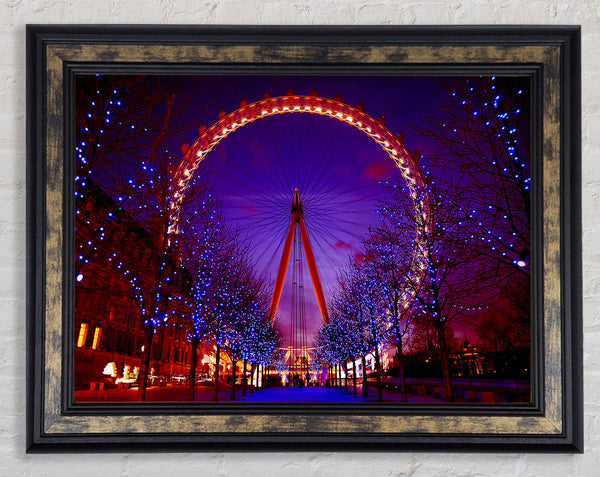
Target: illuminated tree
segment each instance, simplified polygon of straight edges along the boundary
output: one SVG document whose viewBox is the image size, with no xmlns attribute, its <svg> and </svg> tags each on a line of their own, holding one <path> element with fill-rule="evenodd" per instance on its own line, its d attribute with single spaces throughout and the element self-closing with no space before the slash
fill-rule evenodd
<svg viewBox="0 0 600 477">
<path fill-rule="evenodd" d="M 278 323 L 270 323 L 268 327 L 264 328 L 264 333 L 261 338 L 260 343 L 262 344 L 259 362 L 264 367 L 277 362 L 281 355 L 282 348 L 284 341 L 282 333 Z"/>
<path fill-rule="evenodd" d="M 348 340 L 349 331 L 342 317 L 331 308 L 331 313 L 329 322 L 321 327 L 318 332 L 315 342 L 315 346 L 325 357 L 324 361 L 328 364 L 336 367 L 335 378 L 335 383 L 338 388 L 341 384 L 337 378 L 339 374 L 337 370 L 340 364 L 345 363 L 348 356 L 348 351 L 345 347 L 345 344 Z M 347 369 L 345 365 L 344 367 L 347 377 Z M 347 389 L 347 379 L 346 381 L 346 391 Z"/>
<path fill-rule="evenodd" d="M 312 348 L 309 353 L 310 359 L 309 358 L 310 365 L 310 369 L 315 372 L 318 380 L 320 375 L 322 380 L 324 378 L 324 374 L 323 370 L 329 367 L 330 363 L 328 359 L 326 351 L 320 340 L 320 329 L 314 336 L 312 344 Z"/>
<path fill-rule="evenodd" d="M 313 354 L 313 361 L 314 365 L 319 367 L 317 369 L 327 368 L 328 373 L 329 386 L 332 383 L 330 374 L 331 368 L 334 362 L 334 357 L 329 345 L 329 339 L 328 337 L 329 331 L 324 323 L 318 330 L 314 337 L 313 342 L 314 351 Z"/>
<path fill-rule="evenodd" d="M 211 188 L 207 188 L 202 185 L 198 191 L 194 180 L 182 208 L 181 219 L 185 232 L 179 236 L 179 252 L 183 268 L 194 278 L 191 290 L 190 311 L 186 314 L 189 333 L 192 347 L 189 379 L 191 400 L 195 400 L 195 388 L 198 344 L 207 338 L 211 329 L 210 315 L 217 301 L 216 276 L 234 252 L 234 234 L 225 226 L 222 209 L 222 202 L 215 195 Z"/>
<path fill-rule="evenodd" d="M 251 385 L 254 385 L 255 380 L 258 387 L 258 379 L 262 368 L 263 378 L 266 369 L 273 366 L 280 371 L 286 369 L 285 360 L 285 352 L 282 348 L 283 344 L 283 336 L 278 321 L 271 322 L 268 313 L 267 300 L 264 301 L 265 306 L 259 314 L 259 318 L 255 324 L 254 331 L 250 333 L 244 333 L 247 337 L 247 344 L 243 353 L 246 361 L 251 363 Z M 261 385 L 265 385 L 265 379 Z"/>
<path fill-rule="evenodd" d="M 76 98 L 75 107 L 76 135 L 75 144 L 76 168 L 74 181 L 76 202 L 76 232 L 79 237 L 76 247 L 75 268 L 77 277 L 85 272 L 85 265 L 106 251 L 106 227 L 125 209 L 136 219 L 143 222 L 146 217 L 138 214 L 143 210 L 149 211 L 153 214 L 163 213 L 159 204 L 146 202 L 145 192 L 140 196 L 139 191 L 153 185 L 157 181 L 163 183 L 170 181 L 170 177 L 165 173 L 161 178 L 155 164 L 159 156 L 175 152 L 181 136 L 196 126 L 182 120 L 182 116 L 189 104 L 189 97 L 178 92 L 178 83 L 161 81 L 161 77 L 81 75 L 76 77 Z M 95 209 L 93 214 L 77 206 L 83 204 L 92 184 L 96 184 L 114 199 L 111 207 L 106 209 Z"/>
<path fill-rule="evenodd" d="M 268 292 L 263 282 L 257 280 L 255 291 L 256 309 L 254 313 L 250 314 L 249 318 L 242 331 L 241 337 L 243 345 L 242 351 L 244 375 L 243 380 L 243 395 L 246 395 L 246 387 L 247 381 L 246 370 L 249 362 L 251 369 L 251 377 L 257 362 L 263 361 L 267 355 L 278 369 L 281 364 L 281 360 L 285 360 L 285 354 L 283 350 L 279 349 L 282 345 L 282 337 L 278 321 L 271 322 L 268 312 Z"/>
<path fill-rule="evenodd" d="M 75 264 L 77 281 L 85 280 L 85 267 L 92 261 L 101 266 L 109 266 L 121 273 L 128 283 L 144 324 L 144 345 L 139 374 L 138 400 L 145 400 L 152 341 L 156 328 L 167 322 L 185 300 L 185 296 L 173 284 L 182 284 L 182 278 L 176 240 L 172 241 L 167 235 L 171 187 L 171 174 L 180 158 L 177 145 L 178 138 L 193 126 L 183 121 L 183 113 L 190 102 L 184 94 L 175 95 L 178 86 L 173 82 L 167 84 L 158 77 L 111 77 L 81 75 L 77 78 L 76 125 L 76 160 L 75 183 L 76 209 L 76 247 Z M 108 243 L 106 224 L 124 212 L 150 234 L 152 246 L 143 251 L 143 258 L 120 249 L 112 242 Z M 114 200 L 114 210 L 106 210 L 106 217 L 96 217 L 95 225 L 84 228 L 88 235 L 84 236 L 82 226 L 85 222 L 80 205 L 84 203 L 91 179 Z"/>
<path fill-rule="evenodd" d="M 336 321 L 340 328 L 331 330 L 332 337 L 325 336 L 343 350 L 339 352 L 345 362 L 349 358 L 347 346 L 352 342 L 350 350 L 354 356 L 361 355 L 363 370 L 363 396 L 368 395 L 368 386 L 365 357 L 371 350 L 375 356 L 378 391 L 378 400 L 382 401 L 381 362 L 378 348 L 385 342 L 385 338 L 389 325 L 387 321 L 385 310 L 385 303 L 382 298 L 382 286 L 378 279 L 375 269 L 368 257 L 363 255 L 359 260 L 354 259 L 343 273 L 339 279 L 339 285 L 334 295 L 332 309 L 335 316 L 339 317 Z M 339 355 L 332 356 L 337 362 L 341 361 Z M 347 337 L 345 341 L 341 336 Z"/>
<path fill-rule="evenodd" d="M 214 400 L 218 401 L 219 382 L 220 374 L 220 362 L 221 354 L 228 345 L 231 338 L 234 332 L 235 318 L 235 311 L 240 304 L 241 298 L 234 286 L 238 283 L 239 276 L 236 276 L 239 271 L 238 264 L 234 263 L 235 255 L 228 255 L 214 281 L 214 303 L 211 310 L 208 311 L 207 318 L 209 325 L 209 334 L 211 342 L 215 344 L 216 356 L 215 383 Z"/>
<path fill-rule="evenodd" d="M 265 321 L 265 317 L 261 317 L 257 309 L 257 312 L 250 315 L 249 318 L 241 332 L 240 341 L 241 339 L 241 355 L 243 363 L 242 370 L 242 396 L 245 396 L 247 392 L 247 372 L 248 362 L 252 363 L 251 359 L 253 349 L 261 335 L 262 328 Z"/>
<path fill-rule="evenodd" d="M 232 363 L 233 380 L 231 392 L 232 399 L 234 398 L 237 363 L 241 360 L 247 361 L 250 357 L 264 362 L 264 355 L 272 353 L 271 343 L 275 339 L 268 333 L 263 331 L 267 314 L 267 295 L 263 282 L 254 275 L 253 268 L 247 253 L 247 244 L 241 242 L 235 234 L 229 236 L 225 235 L 223 240 L 214 242 L 214 247 L 206 251 L 208 257 L 205 266 L 198 269 L 197 302 L 202 305 L 201 316 L 198 320 L 206 337 L 213 343 L 216 349 L 215 392 L 214 399 L 218 400 L 221 352 L 227 354 Z"/>
<path fill-rule="evenodd" d="M 277 373 L 281 374 L 285 373 L 285 371 L 289 369 L 289 364 L 286 358 L 287 353 L 285 349 L 279 347 L 274 350 L 271 361 L 272 365 L 277 372 Z M 283 340 L 281 340 L 281 344 L 283 344 Z"/>
<path fill-rule="evenodd" d="M 414 290 L 418 303 L 431 318 L 437 333 L 444 377 L 445 397 L 449 400 L 451 390 L 447 358 L 446 334 L 442 329 L 449 320 L 462 320 L 481 309 L 481 304 L 499 297 L 508 289 L 520 288 L 529 291 L 530 217 L 531 199 L 529 87 L 527 80 L 511 78 L 481 77 L 455 79 L 442 82 L 449 94 L 449 101 L 440 108 L 440 114 L 425 121 L 424 125 L 412 125 L 416 132 L 433 141 L 437 146 L 428 151 L 430 169 L 421 198 L 431 210 L 430 223 L 418 223 L 418 213 L 414 226 L 421 236 L 421 252 L 426 270 L 426 279 L 419 291 L 416 279 Z M 450 184 L 442 185 L 440 178 L 445 178 Z"/>
<path fill-rule="evenodd" d="M 439 146 L 427 154 L 433 159 L 432 172 L 438 176 L 442 174 L 460 176 L 464 195 L 462 204 L 447 203 L 449 207 L 462 208 L 468 228 L 476 234 L 481 251 L 507 270 L 508 275 L 519 273 L 529 276 L 530 226 L 531 199 L 529 85 L 527 80 L 515 78 L 475 77 L 449 80 L 442 82 L 449 94 L 449 100 L 441 109 L 440 116 L 430 118 L 421 126 L 413 126 L 418 133 L 434 141 Z"/>
<path fill-rule="evenodd" d="M 400 236 L 407 240 L 413 252 L 419 269 L 406 274 L 406 285 L 413 297 L 415 311 L 426 315 L 432 322 L 436 332 L 440 355 L 444 382 L 444 398 L 449 401 L 453 400 L 448 357 L 448 346 L 445 327 L 450 321 L 463 319 L 467 316 L 480 313 L 498 290 L 493 286 L 498 277 L 498 268 L 490 264 L 486 256 L 476 244 L 479 237 L 463 220 L 462 211 L 448 204 L 463 204 L 464 189 L 449 182 L 442 182 L 429 177 L 416 202 L 408 201 L 409 195 L 402 182 L 386 185 L 393 199 L 380 203 L 380 213 L 398 226 Z"/>
<path fill-rule="evenodd" d="M 364 243 L 366 251 L 366 256 L 370 258 L 377 280 L 381 287 L 381 298 L 386 309 L 386 314 L 390 325 L 387 331 L 387 339 L 395 343 L 397 350 L 397 358 L 399 365 L 399 373 L 401 380 L 401 394 L 403 402 L 407 402 L 406 378 L 404 371 L 404 362 L 403 339 L 409 328 L 415 309 L 411 305 L 412 300 L 410 284 L 406 284 L 407 276 L 410 272 L 412 249 L 408 247 L 409 243 L 402 235 L 402 230 L 395 226 L 388 215 L 380 216 L 381 222 L 378 226 L 371 229 Z"/>
<path fill-rule="evenodd" d="M 224 333 L 226 337 L 223 349 L 231 361 L 232 371 L 231 400 L 235 399 L 235 392 L 238 362 L 244 361 L 244 365 L 251 354 L 253 345 L 260 343 L 263 347 L 266 343 L 260 341 L 268 341 L 268 333 L 262 333 L 269 310 L 266 290 L 263 282 L 254 276 L 250 264 L 239 261 L 235 271 L 230 271 L 229 277 L 230 281 L 229 299 L 236 305 L 227 311 L 229 319 Z"/>
<path fill-rule="evenodd" d="M 372 263 L 365 257 L 363 263 L 355 262 L 353 268 L 353 276 L 351 280 L 351 286 L 359 298 L 359 304 L 357 320 L 358 328 L 363 343 L 373 351 L 375 357 L 378 400 L 382 402 L 382 376 L 381 361 L 379 349 L 385 342 L 389 325 L 387 320 L 385 303 L 382 294 L 383 285 L 379 282 L 377 273 Z"/>
</svg>

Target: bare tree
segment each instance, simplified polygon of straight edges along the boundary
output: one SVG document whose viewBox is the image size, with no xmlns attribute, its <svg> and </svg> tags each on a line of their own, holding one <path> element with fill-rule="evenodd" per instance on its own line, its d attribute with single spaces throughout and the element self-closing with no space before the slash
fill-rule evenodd
<svg viewBox="0 0 600 477">
<path fill-rule="evenodd" d="M 449 80 L 442 82 L 449 94 L 447 103 L 440 108 L 440 114 L 425 121 L 424 125 L 412 126 L 418 133 L 432 140 L 438 146 L 428 153 L 433 160 L 432 170 L 437 175 L 461 175 L 463 192 L 463 203 L 447 204 L 462 210 L 469 228 L 475 232 L 478 237 L 477 245 L 485 255 L 507 269 L 504 274 L 529 274 L 531 196 L 529 87 L 527 79 L 486 77 L 474 77 Z"/>
<path fill-rule="evenodd" d="M 490 285 L 497 274 L 497 267 L 491 267 L 475 244 L 478 238 L 475 232 L 464 224 L 461 211 L 452 205 L 463 203 L 464 190 L 450 182 L 441 183 L 431 177 L 421 190 L 418 199 L 414 201 L 408 200 L 409 195 L 402 183 L 388 186 L 392 199 L 379 204 L 381 214 L 386 215 L 399 226 L 401 236 L 405 238 L 416 255 L 420 270 L 406 274 L 406 286 L 411 287 L 415 311 L 429 316 L 435 328 L 439 345 L 444 383 L 444 399 L 453 401 L 445 327 L 451 320 L 462 317 L 469 310 L 481 308 L 491 297 Z"/>
</svg>

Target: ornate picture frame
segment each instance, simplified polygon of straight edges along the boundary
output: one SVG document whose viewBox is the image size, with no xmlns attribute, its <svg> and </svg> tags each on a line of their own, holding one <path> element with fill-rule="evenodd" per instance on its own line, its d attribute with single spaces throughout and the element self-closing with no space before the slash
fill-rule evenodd
<svg viewBox="0 0 600 477">
<path fill-rule="evenodd" d="M 575 26 L 362 27 L 204 26 L 120 26 L 28 25 L 27 30 L 27 306 L 27 452 L 154 450 L 297 450 L 320 449 L 352 450 L 517 451 L 583 452 L 581 279 L 580 132 L 580 28 Z M 109 74 L 202 74 L 391 75 L 454 76 L 517 75 L 531 78 L 531 167 L 532 171 L 531 240 L 531 403 L 457 404 L 373 403 L 366 407 L 330 404 L 264 403 L 243 406 L 236 403 L 87 403 L 75 401 L 74 380 L 75 331 L 74 216 L 74 77 L 82 72 Z"/>
</svg>

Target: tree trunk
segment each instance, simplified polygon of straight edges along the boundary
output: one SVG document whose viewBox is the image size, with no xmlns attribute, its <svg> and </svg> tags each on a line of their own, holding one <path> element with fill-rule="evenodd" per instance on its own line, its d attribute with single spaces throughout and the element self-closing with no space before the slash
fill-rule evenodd
<svg viewBox="0 0 600 477">
<path fill-rule="evenodd" d="M 357 360 L 353 359 L 353 394 L 356 394 L 357 392 L 357 376 L 356 361 Z"/>
<path fill-rule="evenodd" d="M 199 342 L 198 337 L 193 337 L 191 341 L 191 350 L 190 373 L 189 378 L 190 384 L 189 382 L 190 394 L 190 401 L 195 401 L 195 390 L 197 359 L 197 350 Z"/>
<path fill-rule="evenodd" d="M 378 400 L 380 403 L 383 399 L 382 398 L 382 384 L 380 355 L 379 354 L 378 346 L 376 344 L 375 349 L 376 372 L 377 384 L 378 392 L 377 397 L 378 395 Z"/>
<path fill-rule="evenodd" d="M 368 383 L 367 378 L 366 363 L 366 359 L 364 355 L 361 357 L 362 363 L 363 372 L 362 387 L 362 396 L 367 398 L 368 394 Z"/>
<path fill-rule="evenodd" d="M 334 389 L 337 389 L 338 387 L 338 371 L 337 364 L 334 364 L 333 367 L 333 385 Z"/>
<path fill-rule="evenodd" d="M 235 400 L 235 391 L 237 372 L 237 360 L 231 359 L 232 367 L 232 377 L 233 377 L 232 381 L 230 397 L 230 400 Z"/>
<path fill-rule="evenodd" d="M 345 375 L 344 380 L 344 389 L 347 394 L 348 390 L 348 373 L 347 360 L 345 360 L 344 363 L 344 371 Z"/>
<path fill-rule="evenodd" d="M 438 339 L 440 346 L 440 355 L 443 374 L 443 379 L 444 383 L 443 387 L 444 393 L 444 400 L 448 402 L 454 402 L 454 397 L 452 391 L 452 387 L 450 374 L 446 340 L 444 326 L 443 324 L 436 324 L 436 328 L 438 335 Z"/>
<path fill-rule="evenodd" d="M 255 363 L 251 363 L 251 367 L 250 382 L 250 393 L 253 393 L 254 391 L 254 377 Z"/>
<path fill-rule="evenodd" d="M 264 387 L 264 379 L 261 379 L 261 368 L 262 366 L 264 372 L 264 365 L 261 365 L 261 363 L 258 364 L 257 373 L 257 382 L 260 389 L 263 389 Z"/>
<path fill-rule="evenodd" d="M 402 338 L 398 338 L 396 344 L 397 348 L 397 352 L 399 367 L 399 376 L 401 380 L 401 396 L 402 402 L 408 402 L 407 395 L 406 383 L 406 379 L 404 369 L 404 358 L 402 346 Z"/>
<path fill-rule="evenodd" d="M 214 401 L 218 401 L 219 399 L 218 391 L 219 385 L 219 376 L 220 372 L 219 368 L 220 364 L 220 346 L 217 342 L 216 349 L 216 353 L 215 382 Z"/>
<path fill-rule="evenodd" d="M 144 350 L 142 356 L 139 373 L 138 374 L 138 384 L 137 401 L 145 401 L 146 397 L 147 381 L 150 361 L 152 341 L 154 333 L 154 327 L 151 325 L 144 325 Z"/>
<path fill-rule="evenodd" d="M 247 390 L 247 380 L 246 371 L 247 363 L 247 359 L 244 359 L 243 362 L 243 374 L 242 378 L 243 382 L 242 396 L 246 396 Z"/>
</svg>

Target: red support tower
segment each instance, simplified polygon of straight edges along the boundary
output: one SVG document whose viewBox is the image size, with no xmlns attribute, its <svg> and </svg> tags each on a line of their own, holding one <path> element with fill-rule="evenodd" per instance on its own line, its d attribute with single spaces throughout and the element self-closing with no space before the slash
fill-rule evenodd
<svg viewBox="0 0 600 477">
<path fill-rule="evenodd" d="M 273 320 L 277 311 L 281 296 L 285 279 L 297 223 L 300 233 L 304 252 L 317 302 L 323 322 L 328 323 L 328 317 L 326 305 L 321 283 L 309 239 L 304 222 L 302 205 L 299 199 L 299 192 L 296 186 L 294 196 L 294 200 L 291 209 L 291 221 L 289 226 L 275 283 L 273 295 L 270 310 L 270 315 Z"/>
</svg>

